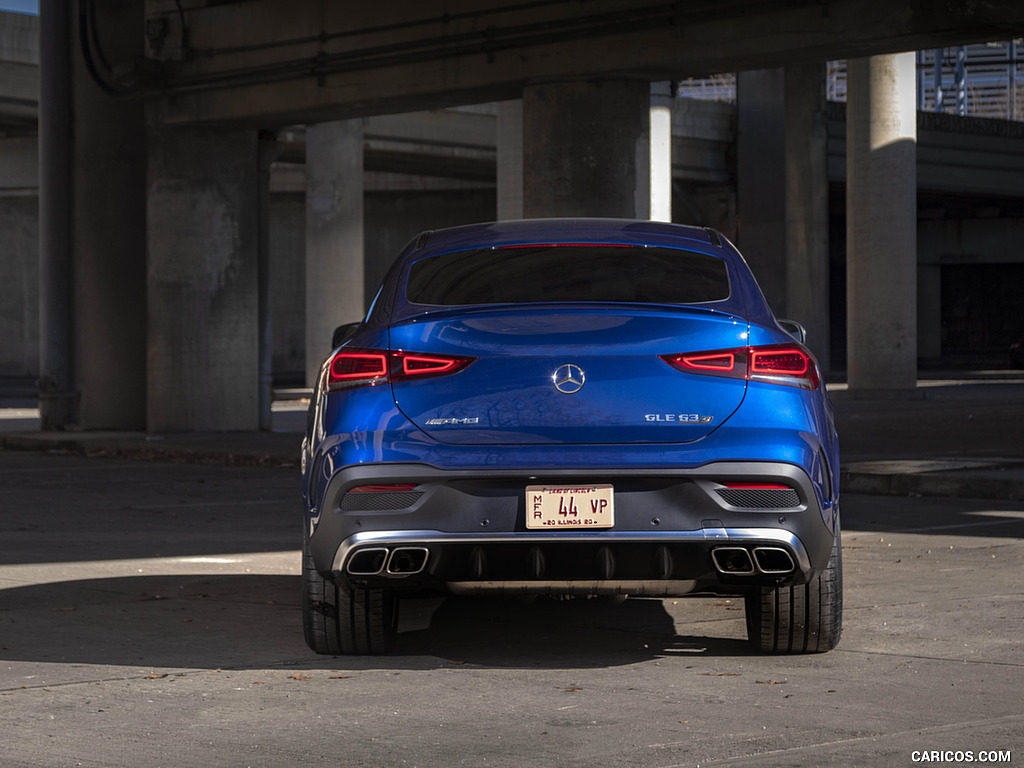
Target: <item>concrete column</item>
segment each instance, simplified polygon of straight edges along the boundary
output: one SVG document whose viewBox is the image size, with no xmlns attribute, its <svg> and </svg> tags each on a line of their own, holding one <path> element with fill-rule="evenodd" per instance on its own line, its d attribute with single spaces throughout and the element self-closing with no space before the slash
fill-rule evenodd
<svg viewBox="0 0 1024 768">
<path fill-rule="evenodd" d="M 823 64 L 790 65 L 785 70 L 785 112 L 786 304 L 778 310 L 786 317 L 801 322 L 809 332 L 807 342 L 823 370 L 829 370 L 830 333 L 829 314 L 829 212 L 827 162 L 827 119 L 825 111 L 825 68 Z"/>
<path fill-rule="evenodd" d="M 271 369 L 275 376 L 287 382 L 288 386 L 302 386 L 305 381 L 305 247 L 306 212 L 304 193 L 279 193 L 275 191 L 271 194 L 269 235 L 270 241 L 270 270 L 269 313 L 272 325 L 273 356 Z"/>
<path fill-rule="evenodd" d="M 257 194 L 258 152 L 256 131 L 169 127 L 150 129 L 147 207 L 148 251 L 148 336 L 147 429 L 151 432 L 257 430 L 259 423 L 258 390 L 259 384 L 257 284 Z"/>
<path fill-rule="evenodd" d="M 650 87 L 647 81 L 600 81 L 596 80 L 534 84 L 523 89 L 523 215 L 528 218 L 560 216 L 605 216 L 648 219 L 650 215 Z"/>
<path fill-rule="evenodd" d="M 785 122 L 785 81 L 783 69 L 739 72 L 737 79 L 737 244 L 754 273 L 775 314 L 784 315 L 787 304 Z"/>
<path fill-rule="evenodd" d="M 915 54 L 909 53 L 848 60 L 847 163 L 847 286 L 848 382 L 851 390 L 913 389 L 917 383 L 917 310 Z"/>
<path fill-rule="evenodd" d="M 523 101 L 515 100 L 498 102 L 497 109 L 497 220 L 521 219 L 523 215 Z"/>
<path fill-rule="evenodd" d="M 47 2 L 40 8 L 40 105 L 39 109 L 40 163 L 39 360 L 40 413 L 42 430 L 62 429 L 73 422 L 75 401 L 73 396 L 71 331 L 72 197 L 72 143 L 71 4 Z"/>
<path fill-rule="evenodd" d="M 282 146 L 272 134 L 260 135 L 258 146 L 257 211 L 257 286 L 259 369 L 259 426 L 261 431 L 270 431 L 272 427 L 273 373 L 273 353 L 272 320 L 270 305 L 271 286 L 270 199 L 270 172 L 272 163 L 282 151 Z"/>
<path fill-rule="evenodd" d="M 75 41 L 74 74 L 73 208 L 74 212 L 72 316 L 75 388 L 78 394 L 77 426 L 84 429 L 142 430 L 146 424 L 146 147 L 142 98 L 115 98 L 104 92 L 89 73 Z M 131 61 L 143 54 L 143 5 L 139 3 L 99 3 L 95 9 L 96 26 L 106 57 L 112 65 Z"/>
<path fill-rule="evenodd" d="M 650 220 L 672 222 L 672 110 L 672 83 L 668 81 L 651 83 L 650 127 Z"/>
<path fill-rule="evenodd" d="M 309 125 L 306 132 L 306 380 L 308 386 L 315 385 L 320 366 L 329 352 L 333 330 L 339 325 L 361 319 L 364 313 L 364 214 L 363 191 L 363 122 L 359 119 Z"/>
<path fill-rule="evenodd" d="M 938 360 L 942 354 L 941 272 L 941 265 L 937 263 L 920 264 L 918 268 L 917 298 L 918 314 L 917 330 L 918 334 L 918 357 L 922 359 Z"/>
<path fill-rule="evenodd" d="M 0 244 L 0 377 L 9 377 L 37 379 L 39 374 L 39 263 L 40 259 L 38 182 L 36 174 L 38 151 L 33 138 L 28 140 L 16 139 L 0 139 L 0 230 L 3 234 Z M 11 178 L 5 174 L 3 159 L 4 151 L 13 141 L 31 152 L 32 179 L 16 189 L 3 189 L 4 183 Z"/>
</svg>

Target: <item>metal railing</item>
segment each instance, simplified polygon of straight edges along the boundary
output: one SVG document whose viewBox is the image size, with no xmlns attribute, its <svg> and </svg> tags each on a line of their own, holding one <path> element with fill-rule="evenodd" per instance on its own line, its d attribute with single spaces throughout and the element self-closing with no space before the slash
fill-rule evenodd
<svg viewBox="0 0 1024 768">
<path fill-rule="evenodd" d="M 1024 121 L 1024 45 L 1021 40 L 917 51 L 918 110 L 922 111 L 1019 121 Z M 687 98 L 732 102 L 736 100 L 736 77 L 734 73 L 724 73 L 702 78 L 690 78 L 678 82 L 678 96 Z M 846 60 L 826 62 L 826 92 L 828 101 L 846 101 Z"/>
</svg>

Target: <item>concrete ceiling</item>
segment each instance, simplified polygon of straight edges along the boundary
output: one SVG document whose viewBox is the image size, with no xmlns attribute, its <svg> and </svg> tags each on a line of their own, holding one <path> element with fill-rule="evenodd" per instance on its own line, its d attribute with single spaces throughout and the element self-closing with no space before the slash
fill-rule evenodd
<svg viewBox="0 0 1024 768">
<path fill-rule="evenodd" d="M 1024 3 L 1016 0 L 699 0 L 684 2 L 629 0 L 392 0 L 374 4 L 337 3 L 332 0 L 145 0 L 146 66 L 131 73 L 152 95 L 152 117 L 175 123 L 226 121 L 267 127 L 515 98 L 526 84 L 547 80 L 593 78 L 677 79 L 720 72 L 781 66 L 791 62 L 836 59 L 1012 38 L 1024 35 Z"/>
</svg>

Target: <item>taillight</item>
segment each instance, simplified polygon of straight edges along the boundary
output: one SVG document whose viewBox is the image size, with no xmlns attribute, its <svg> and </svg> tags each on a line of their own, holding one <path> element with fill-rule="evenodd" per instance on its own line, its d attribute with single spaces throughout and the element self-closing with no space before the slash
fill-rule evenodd
<svg viewBox="0 0 1024 768">
<path fill-rule="evenodd" d="M 328 381 L 332 384 L 342 384 L 350 382 L 360 386 L 381 383 L 386 380 L 389 368 L 388 357 L 386 353 L 366 350 L 341 351 L 331 360 L 328 373 Z"/>
<path fill-rule="evenodd" d="M 816 365 L 810 354 L 800 347 L 790 344 L 783 344 L 666 355 L 660 357 L 677 370 L 700 374 L 780 384 L 814 390 L 820 383 Z"/>
<path fill-rule="evenodd" d="M 474 358 L 427 355 L 397 352 L 391 355 L 402 363 L 399 371 L 393 371 L 393 375 L 400 377 L 414 377 L 419 378 L 452 374 L 466 367 Z"/>
<path fill-rule="evenodd" d="M 749 366 L 747 379 L 800 387 L 813 390 L 818 388 L 820 382 L 815 361 L 805 350 L 796 346 L 784 344 L 770 346 L 749 348 Z"/>
<path fill-rule="evenodd" d="M 732 378 L 745 378 L 746 372 L 747 348 L 708 352 L 688 353 L 661 356 L 663 360 L 679 370 L 716 375 Z"/>
<path fill-rule="evenodd" d="M 327 366 L 322 384 L 324 391 L 333 391 L 357 387 L 373 386 L 405 380 L 426 378 L 449 375 L 458 372 L 473 362 L 476 358 L 354 348 L 343 348 L 336 353 Z"/>
</svg>

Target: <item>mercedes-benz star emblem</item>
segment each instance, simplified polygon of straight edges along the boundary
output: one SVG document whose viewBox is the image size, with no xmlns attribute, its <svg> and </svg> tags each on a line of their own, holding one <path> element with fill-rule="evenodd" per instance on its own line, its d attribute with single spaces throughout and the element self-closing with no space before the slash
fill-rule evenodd
<svg viewBox="0 0 1024 768">
<path fill-rule="evenodd" d="M 552 375 L 552 381 L 556 389 L 565 394 L 573 394 L 577 392 L 584 386 L 586 379 L 584 371 L 578 366 L 573 364 L 563 364 L 556 369 Z"/>
</svg>

